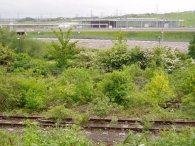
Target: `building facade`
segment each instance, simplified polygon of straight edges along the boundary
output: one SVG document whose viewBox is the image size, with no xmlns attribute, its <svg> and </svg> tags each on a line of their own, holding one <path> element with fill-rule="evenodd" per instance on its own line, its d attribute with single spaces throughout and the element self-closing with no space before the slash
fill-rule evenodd
<svg viewBox="0 0 195 146">
<path fill-rule="evenodd" d="M 131 28 L 177 28 L 182 27 L 183 23 L 183 20 L 169 20 L 165 19 L 149 18 L 123 18 L 121 19 L 91 19 L 81 20 L 77 20 L 78 24 L 77 23 L 78 27 L 83 28 L 128 28 L 126 29 Z"/>
</svg>

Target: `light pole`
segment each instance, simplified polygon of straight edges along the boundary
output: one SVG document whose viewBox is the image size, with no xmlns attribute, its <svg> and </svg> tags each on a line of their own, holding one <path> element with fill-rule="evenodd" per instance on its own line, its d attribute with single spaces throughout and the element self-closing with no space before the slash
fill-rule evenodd
<svg viewBox="0 0 195 146">
<path fill-rule="evenodd" d="M 162 28 L 161 36 L 161 40 L 163 43 L 164 39 L 164 30 Z"/>
<path fill-rule="evenodd" d="M 38 37 L 37 40 L 39 37 L 40 32 L 38 30 L 37 35 L 38 33 Z"/>
<path fill-rule="evenodd" d="M 161 38 L 160 34 L 158 38 L 159 46 L 160 48 L 161 45 Z"/>
<path fill-rule="evenodd" d="M 21 38 L 19 37 L 17 38 L 18 42 L 18 52 L 21 53 L 22 53 Z"/>
<path fill-rule="evenodd" d="M 165 20 L 163 18 L 163 24 L 161 34 L 161 40 L 163 43 L 164 39 L 164 30 L 165 24 Z"/>
</svg>

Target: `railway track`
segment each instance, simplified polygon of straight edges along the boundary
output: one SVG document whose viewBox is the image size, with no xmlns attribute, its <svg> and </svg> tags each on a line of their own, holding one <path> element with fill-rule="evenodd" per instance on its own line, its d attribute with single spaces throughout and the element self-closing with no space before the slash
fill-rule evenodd
<svg viewBox="0 0 195 146">
<path fill-rule="evenodd" d="M 137 118 L 125 119 L 116 119 L 115 118 L 114 123 L 112 118 L 97 118 L 91 117 L 86 124 L 82 124 L 81 127 L 85 130 L 96 130 L 98 129 L 105 130 L 126 131 L 131 130 L 137 132 L 141 132 L 145 130 L 146 128 L 143 121 L 142 120 Z M 32 124 L 36 124 L 35 123 L 41 127 L 63 127 L 61 128 L 69 127 L 73 126 L 75 124 L 73 119 L 71 118 L 66 118 L 62 121 L 59 123 L 53 120 L 48 120 L 44 117 L 35 115 L 31 116 L 17 115 L 0 115 L 0 127 L 24 127 L 26 126 L 25 121 L 28 120 L 32 121 Z M 147 131 L 148 130 L 155 133 L 160 131 L 163 130 L 169 130 L 173 128 L 173 127 L 177 130 L 178 130 L 184 127 L 195 127 L 195 121 L 179 120 L 170 121 L 168 120 L 150 120 L 147 122 L 151 123 L 151 126 L 147 127 Z"/>
</svg>

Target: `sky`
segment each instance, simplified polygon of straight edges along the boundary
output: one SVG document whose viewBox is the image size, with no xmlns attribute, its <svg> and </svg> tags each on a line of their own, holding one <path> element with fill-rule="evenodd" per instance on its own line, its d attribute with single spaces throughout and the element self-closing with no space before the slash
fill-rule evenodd
<svg viewBox="0 0 195 146">
<path fill-rule="evenodd" d="M 152 13 L 160 13 L 175 12 L 179 12 L 191 10 L 195 10 L 195 0 L 0 0 L 0 18 L 18 18 L 31 17 L 35 18 L 62 17 L 76 17 L 85 16 L 83 17 L 97 16 L 102 17 L 107 16 L 120 15 L 129 14 Z"/>
</svg>

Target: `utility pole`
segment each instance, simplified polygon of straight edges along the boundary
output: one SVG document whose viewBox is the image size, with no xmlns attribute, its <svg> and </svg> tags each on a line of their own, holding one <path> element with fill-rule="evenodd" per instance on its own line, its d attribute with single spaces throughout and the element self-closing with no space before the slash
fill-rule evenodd
<svg viewBox="0 0 195 146">
<path fill-rule="evenodd" d="M 160 5 L 156 4 L 156 14 L 160 13 L 159 12 L 159 6 Z"/>
<path fill-rule="evenodd" d="M 91 19 L 93 17 L 93 13 L 92 8 L 90 13 Z"/>
</svg>

